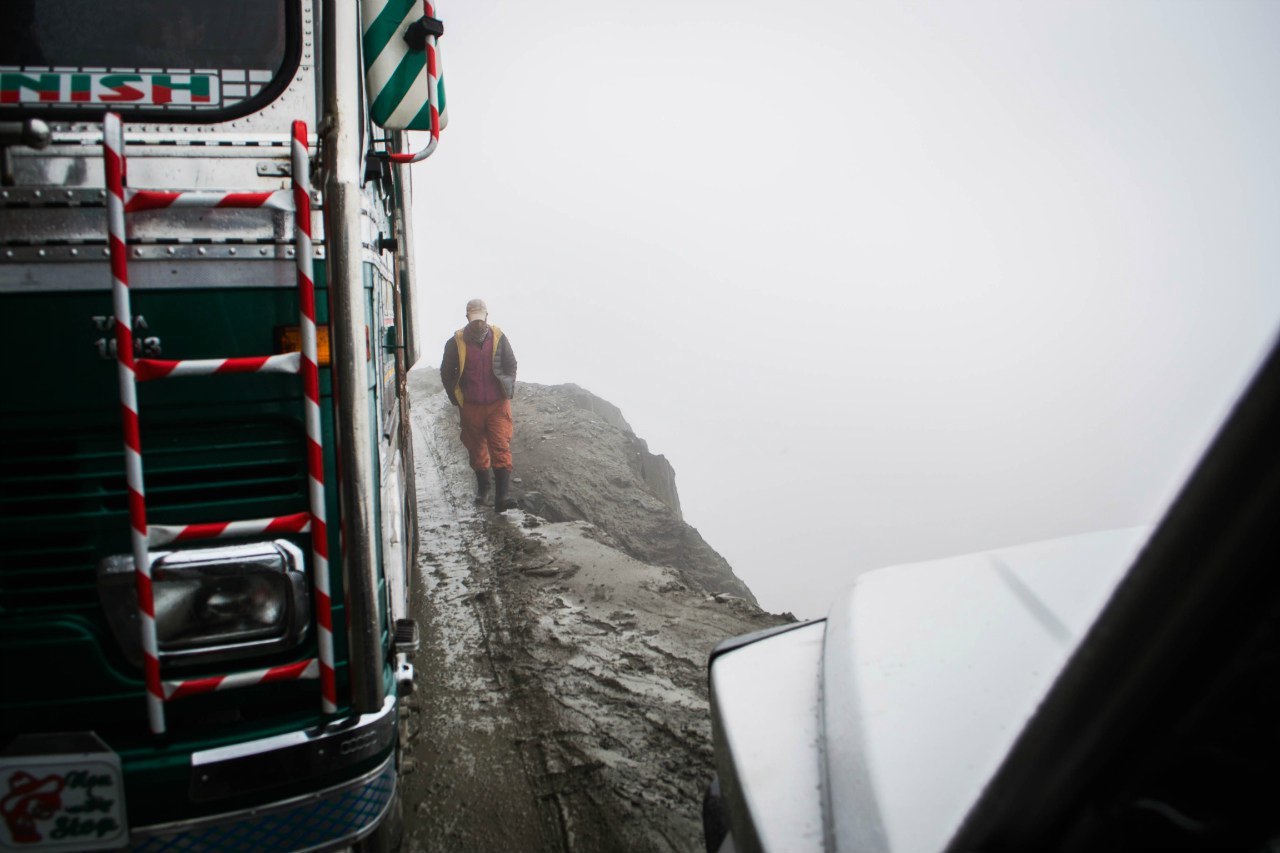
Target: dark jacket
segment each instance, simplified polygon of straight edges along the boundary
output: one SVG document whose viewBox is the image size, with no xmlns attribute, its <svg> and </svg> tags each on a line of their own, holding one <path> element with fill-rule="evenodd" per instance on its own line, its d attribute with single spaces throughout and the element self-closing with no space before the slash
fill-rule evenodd
<svg viewBox="0 0 1280 853">
<path fill-rule="evenodd" d="M 440 371 L 441 381 L 452 403 L 456 406 L 464 403 L 461 382 L 467 351 L 464 328 L 460 329 L 446 342 Z M 497 380 L 505 398 L 510 399 L 514 397 L 517 363 L 509 340 L 499 327 L 489 324 L 490 332 L 494 337 L 492 364 L 493 375 Z"/>
</svg>

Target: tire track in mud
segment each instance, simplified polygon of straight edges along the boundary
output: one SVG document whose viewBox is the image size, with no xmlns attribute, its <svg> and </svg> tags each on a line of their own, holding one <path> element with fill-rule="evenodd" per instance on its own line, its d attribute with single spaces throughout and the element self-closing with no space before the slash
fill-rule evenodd
<svg viewBox="0 0 1280 853">
<path fill-rule="evenodd" d="M 672 853 L 700 848 L 699 803 L 712 770 L 704 656 L 719 639 L 783 622 L 743 601 L 710 596 L 676 569 L 643 563 L 620 551 L 617 536 L 631 520 L 644 529 L 645 504 L 627 491 L 620 530 L 610 531 L 584 520 L 550 523 L 517 509 L 501 515 L 473 505 L 474 483 L 448 402 L 433 375 L 411 372 L 420 549 L 413 605 L 424 639 L 415 661 L 417 692 L 407 701 L 406 852 Z M 528 404 L 516 428 L 547 434 L 547 414 Z M 562 497 L 554 465 L 525 485 Z M 581 459 L 600 450 L 585 439 L 563 449 Z"/>
<path fill-rule="evenodd" d="M 405 852 L 447 851 L 584 851 L 613 849 L 609 830 L 595 825 L 591 809 L 571 801 L 585 762 L 547 745 L 545 734 L 562 726 L 543 689 L 542 667 L 525 650 L 531 638 L 521 589 L 506 589 L 502 574 L 510 567 L 512 524 L 523 520 L 523 513 L 512 511 L 506 519 L 473 504 L 473 479 L 438 387 L 417 390 L 413 418 L 421 545 L 413 605 L 423 632 L 423 645 L 415 657 L 417 688 L 408 703 Z"/>
<path fill-rule="evenodd" d="M 413 418 L 420 542 L 413 606 L 424 638 L 415 660 L 416 688 L 407 705 L 409 725 L 405 782 L 405 851 L 557 850 L 547 844 L 545 820 L 539 811 L 519 744 L 522 732 L 509 703 L 509 683 L 496 664 L 492 640 L 502 608 L 483 511 L 471 505 L 467 466 L 452 457 L 450 437 L 442 434 L 446 420 L 440 413 L 441 402 L 426 389 L 415 394 Z"/>
</svg>

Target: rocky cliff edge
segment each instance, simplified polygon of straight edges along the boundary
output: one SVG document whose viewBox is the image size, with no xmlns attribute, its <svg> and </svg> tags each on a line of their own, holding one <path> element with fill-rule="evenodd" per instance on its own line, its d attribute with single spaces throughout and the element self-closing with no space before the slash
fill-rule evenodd
<svg viewBox="0 0 1280 853">
<path fill-rule="evenodd" d="M 457 435 L 457 418 L 431 370 L 410 374 L 421 546 L 412 596 L 424 643 L 415 657 L 417 692 L 403 702 L 405 851 L 687 851 L 701 849 L 700 806 L 703 789 L 713 774 L 706 678 L 706 655 L 718 641 L 791 620 L 762 611 L 726 563 L 681 519 L 671 466 L 636 437 L 615 407 L 576 386 L 519 385 L 515 407 L 516 493 L 523 507 L 500 515 L 473 504 L 474 482 Z"/>
</svg>

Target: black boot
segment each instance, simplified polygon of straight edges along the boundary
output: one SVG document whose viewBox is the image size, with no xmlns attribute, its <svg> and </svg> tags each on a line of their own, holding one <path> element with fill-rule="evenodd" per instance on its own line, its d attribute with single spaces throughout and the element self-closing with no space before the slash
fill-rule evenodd
<svg viewBox="0 0 1280 853">
<path fill-rule="evenodd" d="M 474 471 L 476 477 L 477 487 L 477 493 L 475 501 L 476 505 L 482 505 L 487 504 L 490 490 L 490 473 L 488 468 Z"/>
<path fill-rule="evenodd" d="M 500 469 L 494 468 L 495 484 L 495 511 L 500 513 L 516 507 L 516 501 L 508 496 L 511 473 L 511 469 Z"/>
</svg>

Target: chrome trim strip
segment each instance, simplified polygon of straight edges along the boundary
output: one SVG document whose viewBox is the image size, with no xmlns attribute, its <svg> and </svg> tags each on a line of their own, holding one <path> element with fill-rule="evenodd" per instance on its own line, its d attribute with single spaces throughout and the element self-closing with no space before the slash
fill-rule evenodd
<svg viewBox="0 0 1280 853">
<path fill-rule="evenodd" d="M 150 261 L 224 260 L 259 261 L 290 259 L 294 257 L 294 248 L 277 243 L 226 242 L 198 244 L 192 243 L 161 245 L 142 245 L 130 248 L 132 260 Z M 75 245 L 60 245 L 5 247 L 0 251 L 0 261 L 22 263 L 78 262 L 85 263 L 102 259 L 101 264 L 106 267 L 106 248 L 98 244 L 86 243 Z M 314 247 L 313 258 L 322 259 L 326 256 L 322 247 Z"/>
<path fill-rule="evenodd" d="M 249 288 L 296 288 L 296 265 L 295 261 L 269 258 L 257 263 L 246 263 L 243 258 L 207 258 L 200 260 L 145 262 L 129 265 L 132 289 Z M 63 260 L 55 269 L 46 259 L 36 263 L 0 263 L 0 293 L 59 293 L 75 291 L 110 291 L 109 265 L 106 259 L 90 263 Z"/>
<path fill-rule="evenodd" d="M 397 731 L 396 697 L 387 695 L 381 710 L 331 722 L 315 728 L 192 753 L 189 795 L 196 801 L 207 801 L 280 786 L 306 777 L 328 773 L 373 757 L 394 745 Z"/>
<path fill-rule="evenodd" d="M 405 357 L 403 369 L 406 373 L 419 359 L 419 349 L 415 322 L 417 285 L 414 262 L 413 230 L 409 221 L 412 199 L 408 164 L 397 167 L 398 173 L 395 182 L 395 204 L 393 208 L 393 235 L 397 241 L 398 249 L 396 253 L 397 277 L 400 293 L 397 305 L 403 316 L 395 323 L 401 330 Z M 404 413 L 405 434 L 409 435 L 407 395 L 402 395 L 402 405 Z M 398 140 L 397 150 L 408 150 L 404 140 Z"/>
<path fill-rule="evenodd" d="M 388 777 L 389 789 L 386 800 L 373 818 L 350 830 L 308 845 L 294 848 L 300 853 L 338 848 L 364 838 L 385 818 L 394 800 L 398 779 L 394 756 L 390 756 L 376 768 L 353 780 L 322 790 L 257 807 L 207 816 L 187 821 L 179 821 L 134 828 L 130 833 L 130 850 L 211 849 L 197 839 L 183 839 L 183 837 L 241 821 L 256 820 L 264 823 L 264 831 L 269 831 L 269 826 L 302 822 L 269 820 L 274 817 L 327 800 L 337 801 L 350 792 L 363 788 L 373 789 L 384 775 Z M 243 843 L 243 835 L 237 834 Z"/>
<path fill-rule="evenodd" d="M 369 369 L 366 331 L 368 324 L 360 249 L 362 181 L 364 167 L 360 110 L 365 98 L 359 87 L 360 20 L 356 4 L 343 0 L 327 0 L 324 4 L 324 114 L 321 150 L 322 187 L 326 200 L 325 217 L 330 257 L 326 262 L 330 304 L 331 369 L 335 384 L 342 389 L 343 403 L 335 412 L 338 460 L 343 476 L 339 482 L 345 558 L 342 562 L 347 612 L 349 691 L 354 708 L 367 712 L 383 706 L 386 694 L 384 675 L 386 650 L 381 641 L 382 619 L 378 590 L 377 524 L 368 495 L 377 494 L 378 482 L 371 451 L 376 447 L 375 425 L 368 413 L 375 407 L 368 381 Z"/>
<path fill-rule="evenodd" d="M 171 129 L 163 131 L 128 131 L 125 136 L 129 148 L 151 146 L 170 152 L 176 147 L 208 147 L 223 146 L 241 148 L 288 148 L 291 142 L 274 129 L 254 133 L 200 132 L 203 128 L 217 125 L 200 125 L 175 121 Z M 102 140 L 101 130 L 64 130 L 60 128 L 89 127 L 85 123 L 63 122 L 49 122 L 56 128 L 52 135 L 51 146 L 100 147 Z M 129 121 L 128 127 L 156 127 L 159 123 Z M 317 134 L 311 133 L 308 142 L 314 147 Z"/>
</svg>

